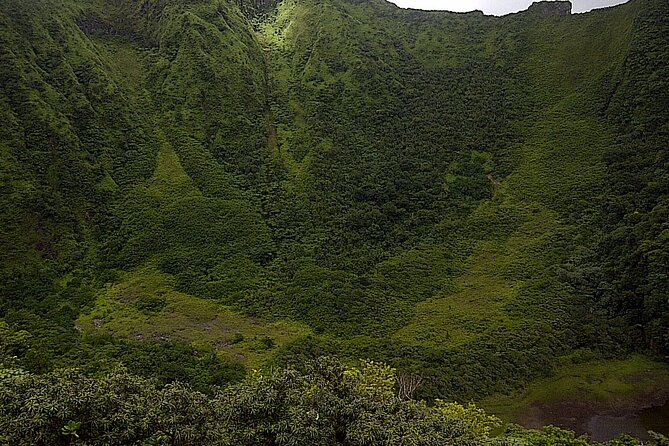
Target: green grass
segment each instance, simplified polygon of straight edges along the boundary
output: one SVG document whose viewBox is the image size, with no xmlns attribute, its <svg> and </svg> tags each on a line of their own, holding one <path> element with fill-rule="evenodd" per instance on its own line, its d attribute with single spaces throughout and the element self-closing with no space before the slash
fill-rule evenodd
<svg viewBox="0 0 669 446">
<path fill-rule="evenodd" d="M 197 348 L 207 351 L 214 351 L 230 360 L 241 362 L 251 368 L 259 367 L 279 349 L 298 338 L 309 334 L 310 330 L 302 324 L 285 321 L 269 322 L 241 315 L 229 308 L 212 301 L 195 297 L 175 290 L 173 278 L 150 267 L 143 267 L 125 275 L 119 283 L 108 287 L 99 296 L 93 309 L 79 318 L 77 323 L 88 335 L 109 334 L 135 340 L 178 341 L 190 343 Z M 142 302 L 159 301 L 156 310 L 143 310 Z M 267 338 L 271 339 L 271 348 L 265 344 Z"/>
<path fill-rule="evenodd" d="M 201 193 L 197 188 L 193 181 L 184 170 L 177 155 L 174 150 L 168 143 L 164 143 L 157 157 L 156 169 L 151 179 L 148 181 L 147 190 L 150 195 L 158 200 L 163 200 L 167 202 L 192 197 L 201 197 Z"/>
<path fill-rule="evenodd" d="M 535 381 L 522 392 L 508 396 L 497 395 L 483 400 L 480 404 L 488 411 L 509 422 L 518 422 L 536 403 L 577 402 L 591 402 L 612 409 L 624 409 L 631 405 L 634 410 L 635 401 L 659 391 L 666 391 L 669 381 L 669 365 L 641 355 L 633 355 L 624 359 L 600 360 L 565 365 L 558 368 L 551 377 Z"/>
<path fill-rule="evenodd" d="M 478 222 L 483 228 L 483 233 L 495 233 L 494 225 L 510 217 L 518 226 L 502 227 L 503 234 L 480 240 L 473 244 L 471 255 L 466 259 L 462 274 L 453 279 L 453 287 L 451 291 L 417 304 L 416 314 L 411 322 L 393 335 L 398 339 L 417 345 L 444 346 L 454 346 L 473 341 L 486 332 L 506 326 L 513 327 L 515 321 L 527 321 L 533 318 L 541 320 L 549 315 L 530 312 L 520 315 L 507 311 L 507 306 L 518 301 L 528 287 L 525 282 L 530 282 L 542 273 L 536 258 L 548 254 L 550 237 L 556 234 L 559 228 L 554 215 L 546 210 L 536 212 L 540 207 L 525 209 L 519 206 L 505 206 L 487 203 L 481 206 L 472 217 L 472 222 Z M 506 215 L 501 217 L 498 213 Z"/>
</svg>

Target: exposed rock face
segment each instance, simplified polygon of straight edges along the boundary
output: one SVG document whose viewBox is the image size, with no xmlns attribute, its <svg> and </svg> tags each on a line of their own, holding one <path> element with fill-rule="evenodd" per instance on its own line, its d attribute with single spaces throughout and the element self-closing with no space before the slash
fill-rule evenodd
<svg viewBox="0 0 669 446">
<path fill-rule="evenodd" d="M 570 1 L 541 1 L 539 2 L 534 2 L 527 11 L 530 11 L 536 13 L 542 16 L 549 17 L 554 16 L 561 17 L 570 15 L 572 10 L 572 5 Z"/>
</svg>

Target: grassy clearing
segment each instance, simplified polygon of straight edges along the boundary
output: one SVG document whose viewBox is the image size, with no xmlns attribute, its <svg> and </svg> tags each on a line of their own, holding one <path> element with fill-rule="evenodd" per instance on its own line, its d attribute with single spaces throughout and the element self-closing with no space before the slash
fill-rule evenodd
<svg viewBox="0 0 669 446">
<path fill-rule="evenodd" d="M 88 313 L 80 316 L 78 324 L 86 334 L 107 334 L 141 340 L 177 340 L 187 342 L 200 349 L 213 350 L 228 358 L 242 362 L 249 367 L 258 367 L 279 348 L 301 336 L 308 334 L 309 330 L 302 325 L 291 322 L 267 322 L 241 315 L 215 302 L 175 291 L 172 277 L 148 266 L 127 274 L 120 283 L 109 287 L 101 293 L 94 308 Z"/>
<path fill-rule="evenodd" d="M 519 422 L 537 403 L 575 402 L 588 401 L 611 409 L 622 408 L 635 403 L 636 399 L 661 391 L 665 392 L 669 383 L 669 366 L 640 355 L 634 355 L 624 359 L 591 361 L 578 364 L 571 364 L 560 367 L 552 377 L 536 381 L 520 394 L 502 396 L 496 395 L 481 402 L 482 407 L 509 422 Z"/>
<path fill-rule="evenodd" d="M 149 194 L 159 200 L 163 199 L 170 200 L 198 196 L 202 195 L 197 188 L 193 181 L 184 170 L 173 148 L 165 142 L 158 155 L 156 167 L 153 177 L 149 180 L 148 187 Z"/>
<path fill-rule="evenodd" d="M 416 314 L 412 321 L 395 334 L 398 339 L 436 347 L 443 346 L 453 347 L 474 340 L 488 331 L 506 326 L 513 327 L 515 322 L 526 321 L 531 318 L 542 319 L 548 315 L 534 313 L 530 311 L 520 314 L 514 310 L 515 305 L 532 293 L 532 285 L 535 278 L 541 274 L 544 263 L 553 256 L 551 242 L 560 233 L 555 214 L 539 206 L 530 207 L 495 205 L 485 204 L 472 216 L 472 222 L 484 220 L 493 228 L 488 233 L 493 235 L 475 242 L 471 254 L 466 262 L 463 273 L 454 279 L 455 290 L 417 304 Z M 507 227 L 501 223 L 509 218 L 515 221 L 515 226 Z M 493 229 L 499 224 L 502 230 Z"/>
</svg>

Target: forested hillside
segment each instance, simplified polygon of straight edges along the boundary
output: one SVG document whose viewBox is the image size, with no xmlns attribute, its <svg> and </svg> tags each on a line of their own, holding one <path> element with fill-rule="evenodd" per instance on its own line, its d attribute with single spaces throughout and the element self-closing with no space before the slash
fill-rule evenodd
<svg viewBox="0 0 669 446">
<path fill-rule="evenodd" d="M 561 366 L 640 353 L 660 357 L 669 355 L 669 4 L 664 0 L 633 0 L 617 7 L 566 17 L 538 7 L 505 17 L 403 10 L 383 0 L 38 0 L 2 0 L 0 7 L 0 353 L 3 367 L 48 376 L 18 383 L 9 377 L 0 399 L 42 379 L 62 380 L 57 369 L 77 367 L 84 376 L 111 376 L 123 364 L 133 380 L 154 379 L 150 393 L 178 380 L 211 397 L 211 387 L 238 382 L 251 369 L 302 363 L 325 354 L 351 365 L 364 358 L 387 362 L 403 376 L 421 377 L 415 397 L 463 401 L 519 390 Z"/>
</svg>

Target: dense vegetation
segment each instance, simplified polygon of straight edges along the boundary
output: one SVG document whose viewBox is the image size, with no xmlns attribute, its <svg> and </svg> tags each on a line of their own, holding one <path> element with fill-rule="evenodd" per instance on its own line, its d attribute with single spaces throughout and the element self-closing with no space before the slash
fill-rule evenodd
<svg viewBox="0 0 669 446">
<path fill-rule="evenodd" d="M 666 62 L 669 54 L 663 44 L 669 34 L 669 22 L 663 16 L 663 4 L 651 5 L 636 19 L 638 28 L 635 32 L 624 68 L 624 73 L 603 112 L 617 130 L 618 143 L 606 156 L 608 178 L 602 206 L 601 240 L 597 244 L 595 259 L 591 264 L 596 269 L 600 266 L 597 289 L 593 293 L 600 307 L 613 319 L 622 319 L 624 330 L 630 330 L 630 341 L 638 345 L 645 344 L 655 351 L 666 355 L 669 350 L 669 303 L 667 296 L 669 261 L 669 154 L 666 149 L 669 136 L 669 121 L 666 116 L 669 105 L 669 68 Z"/>
<path fill-rule="evenodd" d="M 296 369 L 291 368 L 267 373 L 256 373 L 238 384 L 208 396 L 180 383 L 158 388 L 152 381 L 135 377 L 120 369 L 98 378 L 90 378 L 76 372 L 59 372 L 38 376 L 3 371 L 0 387 L 0 442 L 16 445 L 214 445 L 385 445 L 392 444 L 415 445 L 544 445 L 587 446 L 587 439 L 556 428 L 548 428 L 545 432 L 527 431 L 513 426 L 503 435 L 491 438 L 490 434 L 500 421 L 472 405 L 466 406 L 440 401 L 431 408 L 423 402 L 398 399 L 394 391 L 395 370 L 381 364 L 367 362 L 359 369 L 346 369 L 337 361 L 321 358 Z M 668 440 L 659 434 L 653 443 L 643 443 L 626 436 L 603 444 L 614 446 L 631 446 L 647 444 L 666 445 Z"/>
<path fill-rule="evenodd" d="M 567 17 L 546 17 L 532 10 L 504 17 L 401 10 L 382 0 L 284 0 L 280 3 L 240 0 L 4 0 L 0 5 L 0 342 L 6 367 L 27 372 L 2 378 L 3 398 L 20 388 L 37 392 L 50 380 L 77 387 L 67 380 L 114 380 L 120 364 L 128 368 L 122 379 L 141 383 L 143 404 L 174 390 L 195 398 L 214 398 L 212 388 L 241 381 L 247 370 L 270 362 L 290 364 L 329 354 L 350 362 L 369 357 L 423 378 L 418 397 L 462 401 L 521 388 L 560 365 L 634 352 L 669 355 L 669 84 L 669 4 L 664 0 L 634 0 L 618 7 Z M 401 418 L 423 406 L 393 402 L 389 411 Z M 48 422 L 59 429 L 69 421 L 88 423 L 70 414 Z M 430 408 L 425 425 L 444 427 Z M 80 367 L 80 376 L 52 372 L 64 367 Z"/>
</svg>

